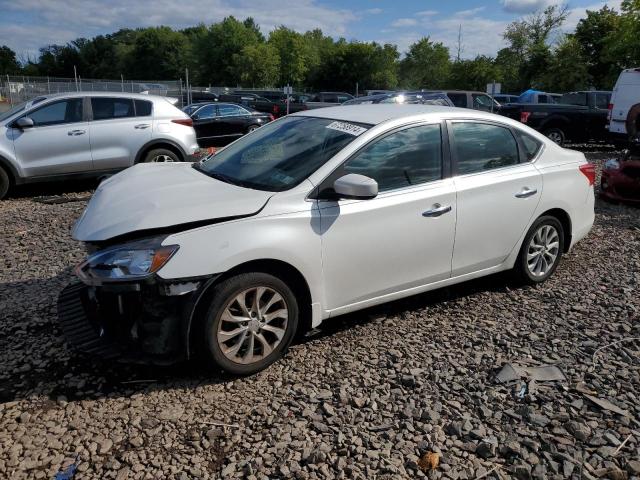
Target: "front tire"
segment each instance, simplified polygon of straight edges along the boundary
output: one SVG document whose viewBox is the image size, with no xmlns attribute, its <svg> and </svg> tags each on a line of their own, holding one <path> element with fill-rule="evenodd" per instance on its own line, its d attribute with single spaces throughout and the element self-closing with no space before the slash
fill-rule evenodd
<svg viewBox="0 0 640 480">
<path fill-rule="evenodd" d="M 252 132 L 256 130 L 261 126 L 259 125 L 250 125 L 247 129 L 247 134 Z"/>
<path fill-rule="evenodd" d="M 7 194 L 9 190 L 10 184 L 10 180 L 9 176 L 5 170 L 1 167 L 0 168 L 0 200 L 4 198 Z"/>
<path fill-rule="evenodd" d="M 206 362 L 212 366 L 216 366 L 233 375 L 251 375 L 264 369 L 282 357 L 286 352 L 297 330 L 299 311 L 297 300 L 292 291 L 283 281 L 276 277 L 262 272 L 253 272 L 240 274 L 229 278 L 214 286 L 212 300 L 203 320 L 203 355 Z"/>
<path fill-rule="evenodd" d="M 533 223 L 523 241 L 514 269 L 517 278 L 524 283 L 531 284 L 542 283 L 552 275 L 560 263 L 564 247 L 564 231 L 561 223 L 557 218 L 550 216 L 542 216 Z"/>
<path fill-rule="evenodd" d="M 144 163 L 155 163 L 176 162 L 180 162 L 180 159 L 176 153 L 167 149 L 159 148 L 150 150 L 145 156 L 143 160 Z"/>
</svg>

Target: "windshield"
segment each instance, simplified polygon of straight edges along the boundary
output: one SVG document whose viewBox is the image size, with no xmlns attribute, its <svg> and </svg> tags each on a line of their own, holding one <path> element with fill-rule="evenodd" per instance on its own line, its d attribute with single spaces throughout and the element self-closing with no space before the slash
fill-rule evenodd
<svg viewBox="0 0 640 480">
<path fill-rule="evenodd" d="M 286 118 L 266 125 L 237 141 L 195 166 L 199 171 L 226 182 L 250 188 L 269 191 L 283 191 L 296 186 L 362 133 L 371 126 L 329 119 L 299 116 Z"/>
<path fill-rule="evenodd" d="M 5 112 L 0 114 L 0 122 L 1 122 L 24 110 L 25 110 L 38 103 L 46 99 L 46 97 L 37 97 L 30 100 L 21 103 L 15 106 L 9 110 Z"/>
</svg>

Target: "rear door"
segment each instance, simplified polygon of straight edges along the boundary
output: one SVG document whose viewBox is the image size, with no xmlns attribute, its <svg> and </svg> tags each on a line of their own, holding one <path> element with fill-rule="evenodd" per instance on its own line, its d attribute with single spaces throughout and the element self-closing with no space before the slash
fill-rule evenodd
<svg viewBox="0 0 640 480">
<path fill-rule="evenodd" d="M 32 177 L 80 172 L 92 170 L 92 161 L 89 137 L 89 128 L 84 109 L 84 100 L 81 96 L 72 98 L 57 100 L 35 108 L 23 116 L 31 118 L 35 126 L 22 130 L 13 127 L 9 131 L 13 141 L 16 156 L 23 168 L 26 176 Z"/>
<path fill-rule="evenodd" d="M 251 115 L 249 111 L 242 107 L 237 105 L 227 104 L 218 104 L 218 114 L 219 120 L 224 136 L 232 140 L 244 134 L 251 119 Z"/>
<path fill-rule="evenodd" d="M 220 122 L 217 111 L 217 106 L 214 104 L 209 104 L 201 107 L 192 114 L 193 126 L 196 133 L 197 141 L 200 146 L 208 146 L 212 140 L 223 134 L 222 132 L 223 128 Z"/>
<path fill-rule="evenodd" d="M 152 102 L 145 100 L 134 100 L 130 98 L 97 96 L 90 98 L 90 106 L 92 114 L 89 126 L 91 147 L 94 169 L 103 170 L 125 168 L 133 164 L 138 153 L 145 144 L 152 139 L 152 119 L 153 111 Z"/>
<path fill-rule="evenodd" d="M 517 245 L 537 206 L 542 192 L 542 176 L 524 154 L 512 130 L 503 124 L 473 120 L 447 122 L 449 131 L 457 200 L 457 219 L 455 244 L 452 263 L 452 277 L 478 271 L 500 265 Z"/>
</svg>

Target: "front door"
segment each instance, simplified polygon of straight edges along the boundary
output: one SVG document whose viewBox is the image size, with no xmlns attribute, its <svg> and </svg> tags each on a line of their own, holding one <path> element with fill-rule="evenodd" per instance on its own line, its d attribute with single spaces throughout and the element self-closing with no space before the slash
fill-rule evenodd
<svg viewBox="0 0 640 480">
<path fill-rule="evenodd" d="M 453 181 L 449 178 L 443 178 L 443 154 L 440 124 L 425 124 L 396 130 L 369 144 L 348 160 L 327 180 L 329 189 L 334 178 L 350 173 L 357 173 L 376 179 L 379 187 L 379 196 L 370 200 L 319 200 L 326 306 L 331 310 L 449 278 L 455 229 L 456 203 Z"/>
<path fill-rule="evenodd" d="M 457 219 L 455 245 L 453 254 L 452 275 L 457 276 L 500 265 L 517 245 L 537 206 L 542 192 L 542 177 L 533 164 L 527 161 L 521 162 L 517 142 L 510 128 L 495 124 L 470 121 L 450 121 L 449 125 L 457 200 Z"/>
<path fill-rule="evenodd" d="M 21 130 L 16 128 L 8 130 L 13 140 L 16 157 L 23 167 L 25 176 L 32 177 L 81 172 L 92 170 L 92 160 L 90 146 L 88 124 L 83 114 L 83 98 L 77 97 L 52 102 L 38 107 L 23 116 L 33 119 L 34 127 Z"/>
</svg>

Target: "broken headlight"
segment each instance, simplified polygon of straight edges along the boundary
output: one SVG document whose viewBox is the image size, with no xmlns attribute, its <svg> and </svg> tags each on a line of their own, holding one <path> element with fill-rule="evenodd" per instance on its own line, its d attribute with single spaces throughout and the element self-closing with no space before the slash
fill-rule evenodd
<svg viewBox="0 0 640 480">
<path fill-rule="evenodd" d="M 178 245 L 161 246 L 163 238 L 152 238 L 120 245 L 98 251 L 91 255 L 74 270 L 78 277 L 85 283 L 91 285 L 99 285 L 105 282 L 140 280 L 156 272 L 166 264 L 178 249 Z"/>
</svg>

